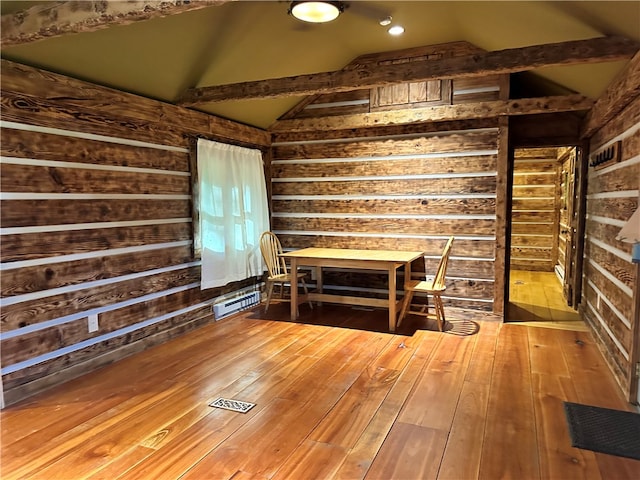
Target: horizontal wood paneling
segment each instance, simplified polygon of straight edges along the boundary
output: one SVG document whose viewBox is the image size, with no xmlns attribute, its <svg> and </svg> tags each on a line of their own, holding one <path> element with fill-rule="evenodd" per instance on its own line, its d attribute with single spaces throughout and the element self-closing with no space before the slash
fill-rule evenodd
<svg viewBox="0 0 640 480">
<path fill-rule="evenodd" d="M 0 103 L 3 121 L 23 122 L 28 119 L 28 123 L 43 127 L 56 128 L 93 134 L 120 137 L 128 139 L 187 148 L 188 144 L 187 140 L 177 131 L 172 131 L 162 127 L 162 125 L 146 121 L 129 119 L 123 122 L 105 121 L 105 115 L 89 107 L 69 106 L 63 101 L 55 101 L 6 90 L 7 86 L 3 82 Z"/>
<path fill-rule="evenodd" d="M 588 198 L 587 202 L 590 215 L 600 216 L 621 221 L 626 221 L 638 207 L 638 196 L 624 196 L 626 197 L 610 198 Z"/>
<path fill-rule="evenodd" d="M 353 195 L 379 195 L 390 194 L 403 195 L 468 194 L 473 193 L 494 194 L 496 181 L 495 176 L 482 177 L 426 179 L 378 180 L 338 181 L 288 182 L 277 182 L 272 184 L 273 195 L 311 195 L 330 194 Z"/>
<path fill-rule="evenodd" d="M 103 194 L 111 193 L 124 194 L 183 194 L 189 191 L 189 177 L 160 174 L 153 174 L 134 172 L 114 172 L 86 169 L 48 167 L 8 164 L 4 163 L 2 167 L 2 176 L 0 183 L 3 192 L 42 193 L 80 193 Z"/>
<path fill-rule="evenodd" d="M 254 283 L 255 279 L 201 292 L 200 287 L 200 265 L 193 255 L 189 146 L 194 135 L 261 148 L 271 143 L 267 132 L 207 115 L 4 61 L 1 107 L 3 125 L 0 134 L 0 152 L 2 156 L 0 231 L 2 268 L 0 330 L 3 393 L 10 402 L 82 374 L 212 321 L 210 302 L 217 296 Z M 89 332 L 88 316 L 95 315 L 98 321 L 98 331 Z"/>
<path fill-rule="evenodd" d="M 135 199 L 103 199 L 87 200 L 77 199 L 71 200 L 57 199 L 47 200 L 6 200 L 0 201 L 0 218 L 3 228 L 86 223 L 98 223 L 107 219 L 112 222 L 158 219 L 187 218 L 191 216 L 189 200 Z"/>
<path fill-rule="evenodd" d="M 516 211 L 523 211 L 528 208 L 537 211 L 548 211 L 553 210 L 556 202 L 556 200 L 554 197 L 544 198 L 538 198 L 533 197 L 529 198 L 512 198 L 512 210 Z"/>
<path fill-rule="evenodd" d="M 424 251 L 426 255 L 441 255 L 447 240 L 446 236 L 435 236 L 428 238 L 421 238 L 422 233 L 413 238 L 404 236 L 390 237 L 386 235 L 375 234 L 371 237 L 360 237 L 355 234 L 346 236 L 334 236 L 330 234 L 310 234 L 306 231 L 301 234 L 294 233 L 280 233 L 278 236 L 284 249 L 305 248 L 313 246 L 329 248 L 345 248 L 364 249 L 371 248 L 372 242 L 380 249 L 389 250 Z M 462 252 L 461 256 L 487 258 L 492 259 L 495 248 L 495 241 L 490 237 L 480 240 L 476 240 L 460 237 L 455 240 L 456 251 Z"/>
<path fill-rule="evenodd" d="M 593 283 L 624 317 L 628 319 L 632 318 L 634 309 L 630 301 L 631 296 L 622 291 L 618 285 L 608 277 L 603 274 L 602 271 L 595 267 L 589 260 L 585 265 L 585 276 L 589 282 Z M 598 265 L 602 268 L 606 271 L 605 267 Z"/>
<path fill-rule="evenodd" d="M 557 212 L 559 184 L 560 180 L 556 149 L 552 148 L 532 148 L 515 150 L 511 220 L 512 221 L 511 254 L 510 260 L 512 269 L 539 271 L 553 271 L 557 253 L 554 249 L 558 221 Z"/>
<path fill-rule="evenodd" d="M 3 236 L 1 256 L 3 262 L 55 257 L 63 255 L 79 254 L 111 249 L 123 248 L 190 240 L 192 236 L 192 228 L 190 223 L 186 222 L 142 226 L 105 228 L 96 228 L 76 230 L 71 229 L 57 232 L 14 234 Z"/>
<path fill-rule="evenodd" d="M 397 200 L 392 198 L 356 200 L 274 200 L 272 203 L 274 211 L 298 213 L 366 213 L 375 212 L 382 215 L 395 213 L 401 211 L 405 214 L 441 215 L 450 214 L 461 214 L 492 215 L 495 211 L 495 198 L 465 198 L 461 199 L 453 198 L 444 199 L 440 198 L 418 197 L 419 198 Z"/>
<path fill-rule="evenodd" d="M 483 132 L 477 133 L 453 134 L 422 138 L 416 138 L 405 140 L 359 141 L 344 143 L 305 144 L 274 146 L 273 151 L 274 159 L 280 160 L 295 159 L 330 158 L 342 158 L 372 156 L 408 155 L 419 153 L 465 152 L 470 151 L 485 150 L 492 146 L 494 150 L 497 139 L 497 131 Z"/>
<path fill-rule="evenodd" d="M 630 328 L 625 322 L 630 322 L 629 318 L 621 319 L 617 313 L 611 308 L 607 302 L 603 301 L 600 292 L 595 289 L 593 284 L 589 282 L 586 285 L 585 297 L 587 301 L 596 311 L 605 322 L 607 326 L 613 333 L 627 353 L 631 352 L 633 343 L 632 332 Z"/>
<path fill-rule="evenodd" d="M 332 273 L 328 272 L 324 279 L 324 286 L 323 291 L 327 293 L 331 292 L 336 293 L 341 292 L 340 295 L 367 296 L 382 298 L 388 298 L 387 284 L 383 276 L 378 276 L 367 274 Z M 492 293 L 494 286 L 493 280 L 470 280 L 453 278 L 446 281 L 447 289 L 442 299 L 447 299 L 452 306 L 457 298 L 462 298 L 470 301 L 487 299 Z M 353 286 L 367 284 L 367 290 L 353 288 Z M 337 289 L 335 285 L 344 285 L 345 287 Z M 314 287 L 313 282 L 309 286 Z M 421 297 L 417 295 L 417 300 Z"/>
<path fill-rule="evenodd" d="M 62 383 L 69 379 L 69 374 L 63 375 L 64 371 L 71 369 L 76 377 L 82 372 L 91 371 L 157 344 L 165 342 L 176 336 L 199 327 L 213 320 L 209 308 L 202 307 L 186 314 L 176 316 L 166 320 L 109 339 L 55 358 L 38 363 L 15 372 L 9 373 L 3 376 L 4 387 L 9 393 L 11 401 L 15 401 L 42 389 Z"/>
<path fill-rule="evenodd" d="M 553 237 L 554 229 L 553 225 L 547 224 L 533 224 L 522 223 L 518 224 L 512 224 L 512 235 L 524 235 L 534 237 L 544 236 L 547 237 Z M 533 229 L 536 233 L 530 233 Z M 517 240 L 522 241 L 521 238 Z"/>
<path fill-rule="evenodd" d="M 128 254 L 91 258 L 80 261 L 60 262 L 3 271 L 3 281 L 0 287 L 2 297 L 6 297 L 80 284 L 87 282 L 112 278 L 145 271 L 187 263 L 192 259 L 192 247 L 189 245 L 139 252 L 134 255 Z"/>
<path fill-rule="evenodd" d="M 546 224 L 554 224 L 555 212 L 553 211 L 513 211 L 512 218 L 513 222 L 523 223 L 532 222 Z"/>
<path fill-rule="evenodd" d="M 318 116 L 326 116 L 369 112 L 370 106 L 369 102 L 370 90 L 366 89 L 347 92 L 341 92 L 322 95 L 318 95 L 303 108 L 296 107 L 295 118 L 308 118 Z"/>
<path fill-rule="evenodd" d="M 501 75 L 489 75 L 484 77 L 470 78 L 457 78 L 452 80 L 452 104 L 457 104 L 498 100 L 500 96 Z"/>
<path fill-rule="evenodd" d="M 590 142 L 590 151 L 595 152 L 621 139 L 621 161 L 599 170 L 589 168 L 588 184 L 585 259 L 581 312 L 593 330 L 596 338 L 621 388 L 630 399 L 635 399 L 636 389 L 634 382 L 635 368 L 633 363 L 639 360 L 634 357 L 637 339 L 638 326 L 637 297 L 640 293 L 638 289 L 637 266 L 631 262 L 631 244 L 615 240 L 621 227 L 638 207 L 638 191 L 640 187 L 640 125 L 638 121 L 640 109 L 640 99 L 637 98 L 617 116 L 595 133 Z"/>
<path fill-rule="evenodd" d="M 150 318 L 159 317 L 165 312 L 178 311 L 182 305 L 197 304 L 200 298 L 200 294 L 197 288 L 183 291 L 107 312 L 98 315 L 98 321 L 101 331 L 92 333 L 87 338 L 87 318 L 82 319 L 49 328 L 26 335 L 3 340 L 2 345 L 2 357 L 3 365 L 7 366 L 36 356 L 54 352 L 62 347 L 72 346 L 78 342 L 110 333 L 146 320 Z M 201 307 L 197 312 L 209 314 L 212 308 Z M 44 340 L 41 344 L 36 340 L 40 337 Z M 101 346 L 95 346 L 93 350 L 99 349 Z"/>
<path fill-rule="evenodd" d="M 287 230 L 337 232 L 347 231 L 352 232 L 411 234 L 418 234 L 433 235 L 442 233 L 443 231 L 453 235 L 466 235 L 472 223 L 475 235 L 490 235 L 494 233 L 494 220 L 476 220 L 472 222 L 465 220 L 431 219 L 426 220 L 397 218 L 389 219 L 379 218 L 375 219 L 361 218 L 337 219 L 325 218 L 289 218 L 273 217 L 272 226 L 275 230 Z"/>
<path fill-rule="evenodd" d="M 434 269 L 448 235 L 456 235 L 448 275 L 447 303 L 452 305 L 489 310 L 493 308 L 495 237 L 497 146 L 497 130 L 483 130 L 419 135 L 414 129 L 409 138 L 368 137 L 346 142 L 344 138 L 319 142 L 297 138 L 295 144 L 274 146 L 272 170 L 272 225 L 286 249 L 312 246 L 421 250 L 432 257 L 426 268 L 428 272 Z M 385 296 L 386 277 L 341 272 L 335 275 L 325 273 L 325 289 L 333 288 L 344 294 Z M 418 261 L 413 270 L 424 271 L 424 263 Z"/>
<path fill-rule="evenodd" d="M 112 284 L 74 291 L 23 302 L 4 307 L 0 313 L 0 324 L 2 333 L 11 331 L 51 319 L 77 313 L 79 304 L 86 310 L 107 306 L 113 303 L 121 302 L 138 297 L 200 282 L 200 267 L 189 267 L 178 270 Z"/>
<path fill-rule="evenodd" d="M 442 157 L 435 156 L 426 158 L 413 157 L 409 154 L 400 158 L 384 161 L 374 161 L 356 158 L 341 162 L 332 161 L 327 163 L 320 161 L 313 163 L 308 162 L 302 163 L 290 161 L 274 162 L 272 169 L 273 178 L 326 177 L 330 171 L 332 177 L 350 176 L 373 175 L 381 176 L 395 174 L 399 172 L 419 172 L 423 175 L 446 172 L 453 173 L 473 173 L 486 170 L 491 171 L 496 169 L 497 155 L 469 155 Z"/>
<path fill-rule="evenodd" d="M 103 117 L 102 122 L 110 126 L 112 131 L 119 127 L 131 131 L 131 138 L 139 138 L 140 130 L 135 127 L 138 123 L 150 125 L 159 124 L 157 139 L 166 131 L 175 130 L 175 135 L 184 137 L 184 133 L 215 136 L 216 138 L 242 142 L 255 145 L 266 146 L 270 145 L 268 133 L 259 129 L 177 106 L 148 99 L 116 90 L 75 80 L 61 75 L 3 60 L 2 65 L 3 78 L 2 87 L 2 99 L 5 99 L 5 91 L 13 93 L 19 92 L 32 98 L 45 99 L 60 99 L 60 105 L 68 107 L 69 121 L 75 116 L 82 118 L 87 128 L 95 127 L 93 119 L 99 117 L 94 113 L 99 112 Z M 28 105 L 21 105 L 19 109 L 28 109 Z M 30 81 L 24 82 L 25 77 Z"/>
<path fill-rule="evenodd" d="M 621 113 L 606 124 L 601 126 L 601 128 L 594 133 L 590 140 L 591 152 L 595 150 L 611 140 L 632 128 L 637 124 L 637 120 L 640 116 L 640 97 L 635 97 Z"/>
<path fill-rule="evenodd" d="M 513 185 L 513 196 L 521 198 L 551 197 L 555 197 L 556 190 L 554 185 L 547 185 L 535 187 L 531 186 L 519 185 Z"/>
<path fill-rule="evenodd" d="M 178 172 L 189 172 L 188 160 L 182 152 L 155 149 L 153 155 L 149 155 L 149 148 L 110 143 L 83 138 L 14 129 L 2 129 L 0 150 L 3 156 L 81 163 L 95 165 L 146 168 Z"/>
<path fill-rule="evenodd" d="M 601 266 L 606 266 L 606 270 L 612 274 L 619 281 L 628 286 L 630 290 L 633 289 L 635 278 L 635 266 L 625 258 L 621 258 L 617 255 L 600 247 L 600 246 L 590 241 L 589 250 L 590 254 L 589 258 Z"/>
<path fill-rule="evenodd" d="M 588 232 L 589 238 L 598 240 L 606 243 L 611 247 L 623 252 L 630 256 L 632 252 L 632 244 L 630 243 L 621 241 L 616 239 L 621 227 L 619 226 L 599 222 L 592 219 L 587 219 L 586 228 Z"/>
<path fill-rule="evenodd" d="M 309 132 L 272 132 L 272 139 L 274 146 L 281 144 L 293 142 L 299 142 L 303 143 L 332 140 L 341 140 L 345 141 L 377 137 L 381 139 L 386 138 L 407 136 L 411 135 L 416 136 L 429 134 L 454 132 L 492 128 L 498 128 L 498 118 L 493 118 L 450 121 L 417 124 L 397 125 L 391 125 L 341 130 Z"/>
</svg>

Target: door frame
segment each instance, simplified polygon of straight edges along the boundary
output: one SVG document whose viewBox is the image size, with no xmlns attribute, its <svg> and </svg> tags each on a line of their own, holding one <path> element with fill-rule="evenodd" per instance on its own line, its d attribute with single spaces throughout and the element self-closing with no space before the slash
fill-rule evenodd
<svg viewBox="0 0 640 480">
<path fill-rule="evenodd" d="M 571 220 L 572 250 L 571 261 L 572 265 L 570 279 L 567 281 L 567 274 L 565 270 L 565 282 L 569 282 L 570 289 L 569 297 L 565 296 L 568 305 L 577 310 L 580 303 L 582 292 L 583 256 L 585 239 L 584 235 L 586 227 L 586 206 L 588 159 L 588 143 L 576 144 L 521 146 L 515 147 L 509 144 L 508 153 L 508 163 L 505 204 L 507 212 L 505 224 L 505 241 L 504 296 L 503 309 L 505 322 L 507 317 L 510 300 L 509 296 L 510 288 L 509 284 L 511 267 L 510 262 L 512 219 L 513 181 L 515 156 L 515 149 L 540 148 L 555 148 L 568 147 L 576 149 L 576 157 L 574 167 L 573 203 L 574 207 L 574 216 Z"/>
<path fill-rule="evenodd" d="M 589 146 L 587 142 L 575 146 L 576 150 L 575 169 L 576 176 L 575 180 L 573 202 L 574 200 L 574 219 L 572 219 L 572 234 L 574 237 L 572 243 L 576 253 L 571 258 L 575 263 L 572 273 L 572 293 L 570 306 L 576 309 L 581 302 L 582 290 L 582 285 L 586 223 L 586 208 L 587 192 L 588 162 Z"/>
</svg>

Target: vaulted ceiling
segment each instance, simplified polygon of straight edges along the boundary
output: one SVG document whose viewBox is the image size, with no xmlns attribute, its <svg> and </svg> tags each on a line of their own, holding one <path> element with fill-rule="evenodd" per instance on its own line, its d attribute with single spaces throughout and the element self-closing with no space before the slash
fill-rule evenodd
<svg viewBox="0 0 640 480">
<path fill-rule="evenodd" d="M 339 70 L 360 55 L 456 41 L 466 41 L 488 51 L 614 35 L 622 36 L 640 42 L 640 2 L 636 1 L 536 1 L 524 2 L 442 1 L 351 1 L 343 14 L 332 23 L 317 25 L 300 22 L 287 14 L 289 1 L 222 1 L 202 4 L 203 8 L 83 33 L 73 33 L 12 45 L 3 43 L 1 57 L 88 81 L 168 102 L 176 102 L 188 88 L 209 86 Z M 542 93 L 575 92 L 597 99 L 627 61 L 541 68 L 533 71 L 536 76 L 520 77 L 527 87 L 541 89 Z M 198 105 L 194 108 L 265 129 L 302 99 L 299 95 L 275 99 L 239 100 Z M 53 11 L 63 2 L 1 1 L 3 17 L 30 8 Z M 406 29 L 401 37 L 390 36 L 377 20 L 387 15 Z"/>
</svg>

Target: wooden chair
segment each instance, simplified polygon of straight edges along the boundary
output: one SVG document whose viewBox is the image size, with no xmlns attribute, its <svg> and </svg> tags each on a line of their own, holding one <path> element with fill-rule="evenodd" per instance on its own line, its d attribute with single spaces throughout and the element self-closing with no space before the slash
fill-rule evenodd
<svg viewBox="0 0 640 480">
<path fill-rule="evenodd" d="M 429 317 L 428 306 L 428 300 L 419 311 L 411 310 L 411 302 L 415 292 L 424 293 L 433 297 L 435 315 L 438 325 L 439 331 L 443 331 L 445 324 L 445 315 L 441 295 L 446 290 L 445 277 L 450 253 L 454 237 L 452 236 L 448 239 L 443 252 L 433 281 L 425 280 L 410 280 L 408 284 L 405 288 L 405 298 L 399 320 L 398 325 L 403 320 L 407 313 L 410 313 Z"/>
<path fill-rule="evenodd" d="M 267 287 L 267 297 L 265 314 L 268 310 L 272 295 L 275 283 L 280 285 L 280 298 L 284 298 L 284 286 L 286 283 L 290 284 L 290 288 L 297 288 L 298 279 L 301 281 L 305 294 L 308 294 L 308 289 L 304 279 L 306 273 L 298 273 L 296 281 L 292 283 L 291 274 L 288 270 L 284 258 L 280 256 L 283 252 L 281 244 L 276 235 L 269 231 L 262 233 L 260 240 L 260 249 L 268 270 L 268 277 L 266 281 Z M 309 300 L 310 307 L 313 308 L 312 304 Z"/>
</svg>

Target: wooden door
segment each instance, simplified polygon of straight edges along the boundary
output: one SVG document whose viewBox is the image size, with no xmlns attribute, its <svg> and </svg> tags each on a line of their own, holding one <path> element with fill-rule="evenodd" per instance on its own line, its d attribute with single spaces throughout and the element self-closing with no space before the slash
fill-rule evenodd
<svg viewBox="0 0 640 480">
<path fill-rule="evenodd" d="M 566 214 L 566 225 L 561 227 L 560 235 L 564 237 L 565 245 L 563 288 L 563 293 L 568 305 L 573 307 L 573 292 L 576 262 L 575 254 L 576 250 L 576 235 L 577 227 L 575 205 L 576 205 L 575 198 L 576 166 L 576 150 L 574 147 L 569 155 L 568 160 L 565 164 L 565 170 L 563 173 L 563 192 L 561 200 Z"/>
</svg>

